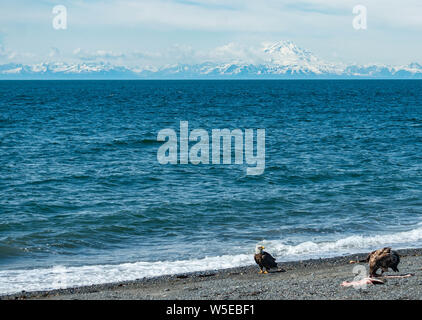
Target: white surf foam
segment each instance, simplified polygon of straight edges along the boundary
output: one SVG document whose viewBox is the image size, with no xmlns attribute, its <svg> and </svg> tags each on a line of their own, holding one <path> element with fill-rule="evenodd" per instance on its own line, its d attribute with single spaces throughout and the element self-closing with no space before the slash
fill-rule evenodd
<svg viewBox="0 0 422 320">
<path fill-rule="evenodd" d="M 9 294 L 19 292 L 23 290 L 28 291 L 47 290 L 106 283 L 135 280 L 140 278 L 200 271 L 220 269 L 243 266 L 253 264 L 253 254 L 254 248 L 245 248 L 245 254 L 208 257 L 201 259 L 174 261 L 144 262 L 126 263 L 115 265 L 96 265 L 72 267 L 58 266 L 49 268 L 26 270 L 6 270 L 0 271 L 0 294 Z M 304 242 L 297 245 L 288 245 L 279 240 L 263 241 L 268 249 L 280 262 L 298 260 L 310 258 L 329 257 L 368 251 L 372 249 L 389 245 L 397 249 L 401 248 L 418 247 L 422 246 L 422 226 L 410 231 L 366 237 L 362 236 L 352 236 L 334 241 L 318 242 Z"/>
<path fill-rule="evenodd" d="M 202 271 L 226 268 L 252 264 L 251 255 L 241 254 L 243 255 L 209 257 L 201 259 L 177 261 L 143 262 L 127 263 L 116 265 L 97 265 L 74 267 L 56 266 L 52 268 L 25 270 L 10 270 L 0 271 L 0 294 L 16 293 L 24 290 L 28 292 L 32 291 L 58 289 L 79 286 L 134 280 L 145 277 L 151 277 L 163 275 L 176 274 L 198 271 Z"/>
<path fill-rule="evenodd" d="M 287 245 L 277 240 L 263 241 L 267 246 L 273 250 L 274 255 L 278 257 L 280 261 L 292 261 L 302 259 L 325 257 L 330 257 L 364 252 L 376 248 L 388 246 L 394 246 L 396 249 L 401 248 L 410 248 L 421 247 L 422 243 L 422 227 L 407 231 L 391 234 L 387 234 L 370 236 L 355 235 L 357 236 L 351 236 L 334 241 L 318 242 L 313 242 L 309 241 L 301 243 L 297 245 Z"/>
</svg>

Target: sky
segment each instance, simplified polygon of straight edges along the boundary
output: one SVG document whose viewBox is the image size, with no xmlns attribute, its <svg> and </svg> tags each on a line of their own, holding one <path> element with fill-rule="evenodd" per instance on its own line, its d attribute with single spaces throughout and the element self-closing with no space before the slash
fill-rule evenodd
<svg viewBox="0 0 422 320">
<path fill-rule="evenodd" d="M 248 55 L 249 59 L 253 48 L 259 48 L 261 44 L 283 40 L 289 40 L 327 61 L 344 63 L 401 65 L 416 62 L 422 63 L 422 0 L 361 0 L 298 0 L 74 0 L 0 0 L 0 64 L 13 63 L 31 64 L 43 62 L 101 62 L 129 66 L 159 66 L 178 63 L 194 63 L 232 59 Z M 367 8 L 367 28 L 358 30 L 353 27 L 354 14 L 353 9 L 358 4 Z M 58 5 L 66 7 L 67 19 L 66 29 L 55 29 L 53 23 L 58 12 L 53 13 L 53 8 Z"/>
</svg>

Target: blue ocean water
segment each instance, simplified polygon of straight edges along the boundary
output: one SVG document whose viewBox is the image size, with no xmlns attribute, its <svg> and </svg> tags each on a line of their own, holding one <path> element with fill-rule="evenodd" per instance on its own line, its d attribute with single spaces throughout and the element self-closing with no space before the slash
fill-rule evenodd
<svg viewBox="0 0 422 320">
<path fill-rule="evenodd" d="M 0 81 L 0 293 L 52 288 L 133 279 L 163 274 L 212 269 L 251 264 L 255 245 L 260 241 L 281 261 L 359 252 L 386 245 L 402 248 L 422 246 L 422 81 L 357 81 L 297 81 Z M 245 175 L 246 165 L 160 165 L 157 160 L 157 151 L 162 143 L 157 141 L 157 133 L 164 128 L 178 129 L 181 120 L 189 121 L 190 130 L 266 128 L 266 166 L 264 174 L 256 176 Z"/>
</svg>

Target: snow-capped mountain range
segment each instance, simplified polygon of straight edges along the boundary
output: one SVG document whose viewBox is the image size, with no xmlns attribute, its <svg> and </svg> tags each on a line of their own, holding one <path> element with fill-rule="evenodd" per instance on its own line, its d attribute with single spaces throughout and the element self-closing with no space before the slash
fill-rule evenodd
<svg viewBox="0 0 422 320">
<path fill-rule="evenodd" d="M 287 79 L 368 78 L 422 79 L 422 65 L 415 62 L 401 66 L 377 65 L 350 65 L 325 62 L 310 52 L 300 48 L 290 41 L 281 41 L 265 45 L 257 53 L 259 63 L 244 63 L 232 58 L 233 62 L 205 62 L 197 64 L 178 64 L 159 67 L 141 66 L 133 67 L 117 66 L 103 62 L 77 63 L 54 62 L 31 65 L 27 65 L 12 63 L 0 65 L 0 79 L 218 79 L 232 78 L 255 79 Z"/>
</svg>

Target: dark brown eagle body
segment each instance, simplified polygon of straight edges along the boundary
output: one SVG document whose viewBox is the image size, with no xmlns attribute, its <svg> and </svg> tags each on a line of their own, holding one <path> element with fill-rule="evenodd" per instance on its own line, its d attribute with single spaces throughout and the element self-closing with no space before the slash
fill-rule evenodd
<svg viewBox="0 0 422 320">
<path fill-rule="evenodd" d="M 260 251 L 256 253 L 255 252 L 254 258 L 260 269 L 260 273 L 266 273 L 272 268 L 277 268 L 277 264 L 275 258 L 270 255 L 270 254 L 262 250 L 265 248 L 261 246 L 256 248 Z M 265 271 L 263 270 L 265 267 Z"/>
<path fill-rule="evenodd" d="M 374 252 L 369 253 L 367 257 L 364 261 L 369 263 L 369 273 L 372 278 L 378 276 L 377 271 L 379 269 L 381 269 L 381 276 L 385 272 L 387 272 L 390 267 L 394 272 L 399 272 L 397 267 L 400 261 L 400 258 L 397 252 L 392 250 L 388 247 L 386 247 L 381 249 L 373 251 Z"/>
</svg>

